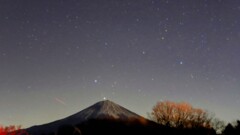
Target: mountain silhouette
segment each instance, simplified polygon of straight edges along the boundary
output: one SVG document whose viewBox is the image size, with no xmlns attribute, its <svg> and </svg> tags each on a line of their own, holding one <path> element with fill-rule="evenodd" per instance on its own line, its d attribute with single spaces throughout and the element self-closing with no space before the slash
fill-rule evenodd
<svg viewBox="0 0 240 135">
<path fill-rule="evenodd" d="M 137 122 L 141 124 L 145 124 L 148 120 L 137 114 L 113 102 L 108 100 L 104 100 L 96 103 L 93 105 L 77 113 L 65 118 L 49 123 L 41 125 L 31 127 L 27 129 L 28 132 L 33 135 L 37 135 L 45 133 L 46 134 L 52 132 L 56 132 L 60 126 L 65 125 L 70 125 L 74 126 L 88 121 L 95 120 L 110 120 L 119 121 L 127 123 L 134 122 L 132 121 Z"/>
</svg>

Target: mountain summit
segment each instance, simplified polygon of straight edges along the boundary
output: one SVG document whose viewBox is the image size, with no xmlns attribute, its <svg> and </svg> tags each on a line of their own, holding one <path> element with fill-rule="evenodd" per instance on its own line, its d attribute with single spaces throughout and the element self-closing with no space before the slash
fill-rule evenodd
<svg viewBox="0 0 240 135">
<path fill-rule="evenodd" d="M 93 105 L 77 113 L 63 119 L 59 120 L 46 124 L 32 127 L 27 129 L 27 130 L 30 134 L 37 135 L 41 133 L 43 133 L 56 132 L 58 128 L 62 125 L 75 125 L 80 124 L 84 122 L 86 122 L 90 120 L 113 120 L 125 122 L 133 121 L 137 121 L 142 122 L 147 121 L 146 119 L 139 115 L 133 112 L 132 112 L 125 108 L 113 102 L 108 100 L 104 100 L 96 103 Z"/>
<path fill-rule="evenodd" d="M 78 113 L 69 117 L 68 118 L 68 119 L 72 119 L 74 120 L 80 118 L 85 120 L 92 119 L 110 119 L 108 118 L 121 120 L 138 119 L 142 117 L 138 115 L 113 102 L 108 100 L 103 100 L 105 101 L 101 101 L 93 105 Z"/>
</svg>

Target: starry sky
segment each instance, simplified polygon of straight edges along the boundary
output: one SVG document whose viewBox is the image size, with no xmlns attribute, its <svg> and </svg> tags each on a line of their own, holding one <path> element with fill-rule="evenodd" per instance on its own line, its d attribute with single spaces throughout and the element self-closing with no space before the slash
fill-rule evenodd
<svg viewBox="0 0 240 135">
<path fill-rule="evenodd" d="M 196 107 L 202 108 L 214 113 L 222 120 L 229 122 L 240 118 L 240 0 L 100 0 L 0 0 L 0 123 L 5 125 L 16 124 L 27 127 L 52 121 L 71 115 L 93 104 L 106 98 L 111 100 L 141 115 L 145 116 L 150 111 L 157 101 L 168 100 L 179 102 L 184 101 L 189 103 Z"/>
</svg>

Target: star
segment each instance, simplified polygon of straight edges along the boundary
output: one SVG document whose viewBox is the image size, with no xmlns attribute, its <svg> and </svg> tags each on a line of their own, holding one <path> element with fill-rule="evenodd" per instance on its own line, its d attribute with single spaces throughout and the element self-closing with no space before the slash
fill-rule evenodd
<svg viewBox="0 0 240 135">
<path fill-rule="evenodd" d="M 56 4 L 52 2 L 32 1 L 28 3 L 21 3 L 21 8 L 26 10 L 12 10 L 12 2 L 4 2 L 5 8 L 0 8 L 0 13 L 4 13 L 0 22 L 0 39 L 1 43 L 0 48 L 0 89 L 1 110 L 9 110 L 8 102 L 15 109 L 29 107 L 34 110 L 42 110 L 42 115 L 61 117 L 67 113 L 75 113 L 71 109 L 78 108 L 80 103 L 87 105 L 97 101 L 113 99 L 124 106 L 128 103 L 141 114 L 151 111 L 148 105 L 153 106 L 159 99 L 181 101 L 191 100 L 190 104 L 199 104 L 199 107 L 209 110 L 227 121 L 239 118 L 232 112 L 240 112 L 239 105 L 236 101 L 240 102 L 240 87 L 238 83 L 240 79 L 239 62 L 239 41 L 240 1 L 231 2 L 222 0 L 210 1 L 204 0 L 196 3 L 183 1 L 177 5 L 172 0 L 154 0 L 146 1 L 142 0 L 137 2 L 127 1 L 94 3 L 93 1 L 66 1 Z M 42 122 L 47 123 L 53 121 L 47 117 L 40 119 L 34 117 L 34 113 L 28 113 L 29 118 L 22 117 L 18 119 L 13 119 L 18 115 L 24 116 L 28 110 L 19 111 L 12 110 L 13 122 L 19 123 L 25 127 Z M 61 105 L 68 107 L 68 109 L 55 113 L 54 109 L 63 109 Z M 3 111 L 0 118 L 6 116 L 11 112 Z M 205 99 L 211 99 L 212 104 L 205 104 Z M 136 102 L 145 102 L 140 106 L 134 106 Z M 227 110 L 221 105 L 229 105 Z M 53 103 L 46 104 L 49 99 Z M 220 15 L 218 12 L 225 13 Z"/>
</svg>

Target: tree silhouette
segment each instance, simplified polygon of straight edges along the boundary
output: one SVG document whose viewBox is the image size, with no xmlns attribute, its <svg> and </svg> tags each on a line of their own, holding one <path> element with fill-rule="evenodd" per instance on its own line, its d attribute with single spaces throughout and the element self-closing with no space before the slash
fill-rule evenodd
<svg viewBox="0 0 240 135">
<path fill-rule="evenodd" d="M 193 128 L 202 127 L 207 128 L 211 128 L 211 118 L 209 114 L 205 111 L 201 109 L 195 108 L 193 108 L 190 104 L 182 102 L 183 103 L 177 103 L 169 101 L 162 101 L 164 102 L 159 102 L 153 107 L 151 115 L 151 119 L 161 124 L 173 127 Z"/>
<path fill-rule="evenodd" d="M 226 126 L 224 131 L 223 132 L 224 135 L 240 135 L 240 122 L 238 119 L 236 122 L 236 126 L 234 123 L 235 126 L 234 126 L 231 124 L 230 123 Z"/>
<path fill-rule="evenodd" d="M 224 135 L 235 135 L 234 131 L 235 133 L 235 130 L 232 124 L 229 123 L 225 128 L 225 130 L 223 132 Z"/>
<path fill-rule="evenodd" d="M 221 119 L 214 118 L 211 123 L 212 127 L 215 129 L 218 134 L 220 134 L 224 131 L 225 127 L 226 126 L 224 121 L 220 120 Z"/>
<path fill-rule="evenodd" d="M 237 120 L 237 124 L 235 128 L 237 133 L 240 134 L 240 120 Z"/>
</svg>

